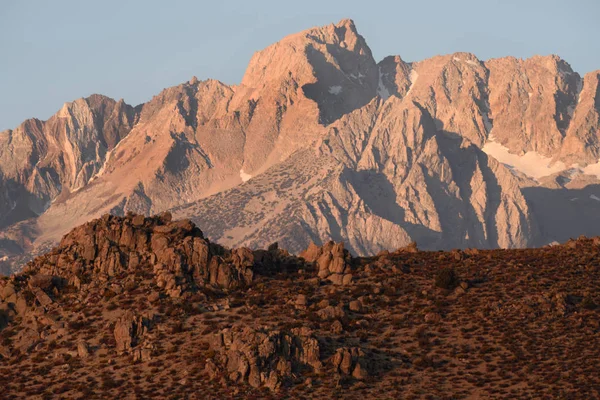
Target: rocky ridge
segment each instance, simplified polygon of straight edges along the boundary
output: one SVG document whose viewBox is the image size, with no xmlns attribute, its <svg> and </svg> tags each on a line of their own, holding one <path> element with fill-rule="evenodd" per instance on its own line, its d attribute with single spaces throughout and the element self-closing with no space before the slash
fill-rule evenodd
<svg viewBox="0 0 600 400">
<path fill-rule="evenodd" d="M 212 243 L 188 220 L 173 221 L 167 213 L 149 218 L 133 214 L 121 217 L 107 215 L 72 230 L 55 249 L 29 263 L 22 273 L 0 279 L 0 376 L 4 398 L 71 397 L 104 398 L 108 396 L 216 398 L 250 397 L 255 398 L 374 398 L 388 395 L 418 398 L 422 393 L 460 398 L 473 396 L 526 398 L 535 397 L 591 398 L 598 396 L 598 283 L 600 238 L 581 238 L 541 249 L 421 251 L 414 245 L 369 257 L 353 258 L 340 242 L 310 247 L 298 258 L 272 244 L 267 250 L 229 249 Z"/>
<path fill-rule="evenodd" d="M 229 246 L 263 247 L 274 241 L 282 241 L 290 251 L 300 252 L 311 242 L 345 241 L 352 254 L 368 254 L 417 241 L 423 249 L 474 247 L 484 248 L 537 246 L 569 238 L 549 220 L 538 201 L 540 197 L 571 214 L 583 212 L 570 223 L 568 233 L 600 234 L 587 228 L 586 216 L 595 211 L 598 185 L 599 71 L 591 72 L 582 77 L 558 56 L 536 56 L 524 61 L 511 57 L 483 61 L 469 53 L 456 53 L 410 63 L 395 55 L 376 63 L 367 44 L 351 20 L 293 34 L 253 55 L 240 85 L 230 86 L 214 80 L 192 80 L 165 90 L 143 105 L 135 107 L 97 95 L 67 104 L 48 121 L 28 120 L 16 129 L 0 133 L 0 268 L 7 272 L 21 267 L 30 252 L 39 253 L 49 249 L 70 229 L 106 213 L 124 215 L 129 211 L 148 215 L 170 210 L 177 216 L 203 223 L 208 238 Z M 216 206 L 237 219 L 222 226 L 210 220 Z M 584 196 L 592 202 L 582 200 L 581 187 L 589 187 Z M 256 222 L 259 215 L 270 224 Z"/>
</svg>

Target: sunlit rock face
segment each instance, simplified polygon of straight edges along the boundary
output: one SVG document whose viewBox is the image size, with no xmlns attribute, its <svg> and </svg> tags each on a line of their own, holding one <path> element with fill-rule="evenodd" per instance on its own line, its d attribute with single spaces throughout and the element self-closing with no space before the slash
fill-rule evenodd
<svg viewBox="0 0 600 400">
<path fill-rule="evenodd" d="M 146 103 L 136 107 L 98 95 L 68 103 L 48 121 L 28 120 L 15 129 L 0 133 L 0 260 L 5 271 L 19 266 L 26 257 L 57 242 L 69 229 L 105 213 L 123 215 L 129 211 L 148 215 L 168 210 L 201 223 L 208 237 L 226 245 L 258 247 L 280 240 L 292 251 L 300 251 L 311 242 L 343 241 L 354 255 L 399 247 L 416 240 L 422 248 L 482 247 L 486 248 L 540 245 L 563 238 L 540 199 L 572 216 L 568 232 L 596 233 L 585 216 L 597 207 L 595 187 L 600 175 L 598 128 L 600 124 L 600 72 L 592 72 L 582 78 L 557 56 L 535 57 L 525 60 L 509 57 L 483 61 L 469 53 L 458 53 L 409 62 L 393 55 L 377 62 L 351 19 L 337 23 L 296 33 L 254 54 L 240 84 L 232 86 L 213 80 L 192 80 L 164 90 Z"/>
</svg>

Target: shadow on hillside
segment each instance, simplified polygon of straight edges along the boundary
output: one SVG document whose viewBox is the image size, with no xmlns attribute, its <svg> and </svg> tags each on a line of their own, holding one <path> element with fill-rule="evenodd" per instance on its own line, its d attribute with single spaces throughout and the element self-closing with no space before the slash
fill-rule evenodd
<svg viewBox="0 0 600 400">
<path fill-rule="evenodd" d="M 430 229 L 422 225 L 413 224 L 405 220 L 405 210 L 399 206 L 396 200 L 396 192 L 393 185 L 385 174 L 372 170 L 364 170 L 356 171 L 347 169 L 345 175 L 357 193 L 371 211 L 374 214 L 382 218 L 402 227 L 418 244 L 421 249 L 434 249 L 438 248 L 442 239 L 442 233 Z"/>
<path fill-rule="evenodd" d="M 307 84 L 302 87 L 305 96 L 318 104 L 321 124 L 329 124 L 347 114 L 368 104 L 376 94 L 374 84 L 361 85 L 348 79 L 344 72 L 338 69 L 326 59 L 325 55 L 310 45 L 306 50 L 307 59 L 313 67 L 317 82 Z M 369 55 L 360 55 L 347 50 L 328 47 L 328 51 L 332 52 L 338 61 L 347 61 L 342 63 L 341 68 L 346 64 L 357 62 L 359 65 L 369 63 Z M 332 93 L 330 89 L 336 86 L 343 87 L 343 93 Z M 374 78 L 368 75 L 365 79 L 365 83 Z"/>
<path fill-rule="evenodd" d="M 541 246 L 553 241 L 564 242 L 570 239 L 583 235 L 590 237 L 600 235 L 600 185 L 590 185 L 581 189 L 553 189 L 538 187 L 522 188 L 523 194 L 527 200 L 540 228 L 542 237 L 536 245 Z"/>
</svg>

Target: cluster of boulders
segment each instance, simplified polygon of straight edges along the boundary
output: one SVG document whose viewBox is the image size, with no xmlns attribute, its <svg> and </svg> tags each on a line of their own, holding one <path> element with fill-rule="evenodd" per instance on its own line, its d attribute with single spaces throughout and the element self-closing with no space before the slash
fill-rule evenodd
<svg viewBox="0 0 600 400">
<path fill-rule="evenodd" d="M 278 248 L 276 242 L 266 250 L 252 250 L 245 248 L 229 250 L 208 241 L 200 230 L 189 220 L 173 221 L 169 212 L 152 217 L 132 214 L 122 217 L 108 214 L 74 229 L 63 238 L 59 246 L 48 253 L 35 259 L 26 266 L 25 270 L 37 283 L 31 289 L 40 304 L 45 307 L 52 301 L 53 293 L 67 285 L 78 289 L 91 282 L 102 284 L 116 277 L 141 273 L 152 273 L 156 285 L 170 298 L 184 297 L 198 288 L 209 286 L 226 290 L 230 290 L 250 284 L 257 274 L 267 274 L 302 268 L 303 261 Z M 352 282 L 351 256 L 342 243 L 329 242 L 320 247 L 313 244 L 300 255 L 305 261 L 316 265 L 319 279 L 326 279 L 337 285 L 346 285 Z"/>
<path fill-rule="evenodd" d="M 4 328 L 11 321 L 18 315 L 22 316 L 25 314 L 29 307 L 27 300 L 23 294 L 19 289 L 19 284 L 14 280 L 2 279 L 4 280 L 0 280 L 0 329 Z M 40 298 L 44 301 L 43 295 L 51 301 L 46 294 L 39 289 L 41 293 L 37 293 L 38 298 Z"/>
<path fill-rule="evenodd" d="M 216 334 L 211 343 L 211 348 L 215 355 L 213 359 L 207 359 L 206 370 L 211 379 L 215 379 L 221 376 L 232 382 L 239 383 L 243 382 L 255 387 L 267 387 L 275 391 L 285 382 L 297 377 L 302 369 L 308 368 L 318 374 L 323 367 L 319 342 L 308 328 L 295 328 L 288 332 L 279 330 L 255 329 L 247 326 L 235 325 L 230 329 L 226 329 Z"/>
<path fill-rule="evenodd" d="M 38 274 L 60 277 L 67 283 L 79 288 L 84 282 L 92 280 L 105 281 L 122 274 L 135 272 L 143 269 L 153 272 L 156 285 L 173 298 L 181 297 L 192 289 L 209 285 L 225 289 L 230 289 L 249 284 L 254 278 L 255 253 L 247 248 L 228 250 L 209 242 L 190 220 L 172 221 L 170 212 L 153 217 L 147 218 L 140 215 L 129 214 L 125 217 L 107 215 L 76 228 L 64 237 L 59 246 L 46 255 L 39 257 L 29 264 L 26 270 Z M 261 259 L 266 257 L 261 254 Z"/>
<path fill-rule="evenodd" d="M 368 364 L 366 356 L 362 349 L 355 347 L 344 347 L 342 348 L 338 348 L 332 359 L 332 363 L 334 368 L 337 373 L 343 376 L 351 376 L 356 379 L 361 380 L 367 379 L 369 375 L 368 372 Z"/>
<path fill-rule="evenodd" d="M 352 282 L 351 256 L 348 250 L 345 249 L 342 242 L 336 244 L 332 241 L 329 242 L 320 247 L 311 242 L 308 248 L 303 252 L 298 255 L 308 262 L 312 262 L 316 263 L 319 278 L 328 280 L 337 285 L 346 285 Z"/>
<path fill-rule="evenodd" d="M 236 323 L 232 328 L 225 329 L 215 334 L 210 343 L 211 356 L 206 360 L 205 371 L 210 379 L 233 383 L 245 383 L 256 388 L 264 386 L 276 392 L 283 384 L 303 381 L 310 382 L 311 378 L 306 379 L 305 374 L 310 376 L 333 372 L 339 380 L 348 379 L 364 380 L 368 378 L 372 364 L 367 354 L 360 347 L 344 347 L 335 349 L 332 356 L 323 361 L 321 357 L 324 351 L 319 341 L 308 327 L 295 328 L 287 331 L 277 329 L 255 328 Z"/>
<path fill-rule="evenodd" d="M 561 292 L 550 292 L 539 294 L 526 295 L 503 302 L 494 303 L 489 305 L 489 314 L 499 318 L 504 318 L 507 314 L 514 315 L 518 315 L 524 319 L 548 318 L 553 319 L 557 317 L 564 317 L 571 313 L 579 306 L 585 297 L 571 295 L 561 290 Z"/>
<path fill-rule="evenodd" d="M 150 360 L 154 347 L 149 337 L 148 332 L 152 328 L 155 318 L 151 315 L 137 315 L 130 311 L 126 311 L 121 317 L 117 319 L 113 332 L 116 343 L 116 349 L 119 354 L 133 354 L 133 362 L 140 361 L 144 362 Z"/>
<path fill-rule="evenodd" d="M 63 287 L 64 283 L 60 278 L 44 275 L 30 277 L 14 276 L 0 280 L 0 330 L 5 328 L 18 317 L 23 328 L 11 339 L 11 347 L 27 352 L 31 351 L 43 338 L 64 335 L 65 331 L 65 324 L 47 316 L 46 312 L 56 307 L 52 297 L 59 295 L 59 289 Z"/>
</svg>

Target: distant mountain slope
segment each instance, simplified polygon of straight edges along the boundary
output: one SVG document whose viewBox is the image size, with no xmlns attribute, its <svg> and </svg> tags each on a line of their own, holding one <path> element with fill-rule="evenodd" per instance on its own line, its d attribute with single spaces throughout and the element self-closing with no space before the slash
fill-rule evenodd
<svg viewBox="0 0 600 400">
<path fill-rule="evenodd" d="M 600 70 L 581 77 L 557 56 L 536 56 L 524 61 L 511 57 L 482 61 L 468 53 L 456 53 L 411 63 L 393 55 L 376 63 L 367 44 L 350 19 L 333 24 L 288 36 L 254 55 L 239 86 L 229 86 L 214 80 L 200 81 L 196 79 L 165 90 L 143 105 L 134 107 L 97 95 L 67 104 L 48 121 L 28 120 L 14 130 L 0 133 L 0 259 L 0 265 L 16 267 L 25 256 L 53 244 L 71 228 L 107 212 L 124 215 L 127 211 L 150 214 L 170 209 L 187 216 L 210 221 L 209 236 L 229 244 L 262 245 L 271 237 L 286 237 L 289 249 L 300 249 L 311 239 L 320 243 L 330 237 L 349 242 L 352 250 L 360 255 L 418 240 L 425 248 L 476 247 L 518 247 L 545 244 L 564 236 L 544 220 L 552 214 L 536 211 L 528 197 L 532 187 L 574 190 L 597 182 L 600 175 Z M 573 201 L 586 213 L 597 213 L 599 204 Z M 227 223 L 216 220 L 213 204 L 220 207 Z M 274 223 L 253 223 L 262 214 Z M 285 179 L 305 183 L 287 186 Z M 571 224 L 576 232 L 579 219 Z"/>
</svg>

